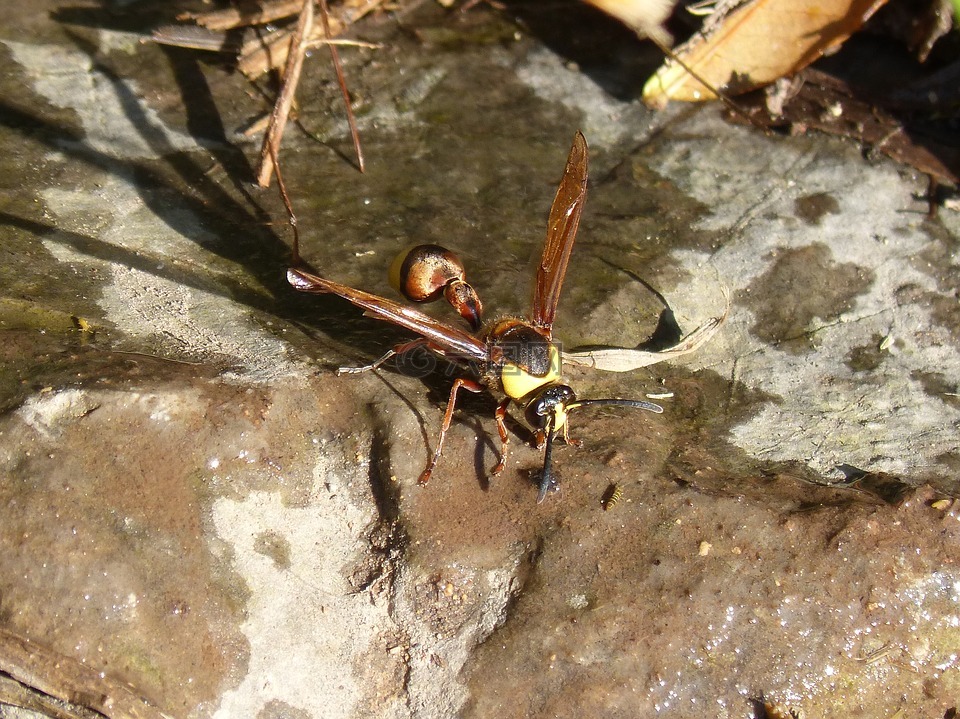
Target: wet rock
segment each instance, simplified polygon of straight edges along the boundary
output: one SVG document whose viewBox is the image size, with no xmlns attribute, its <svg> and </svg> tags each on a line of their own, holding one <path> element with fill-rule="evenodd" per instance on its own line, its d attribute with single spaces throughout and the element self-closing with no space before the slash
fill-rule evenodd
<svg viewBox="0 0 960 719">
<path fill-rule="evenodd" d="M 835 139 L 769 137 L 722 124 L 714 107 L 652 116 L 632 96 L 644 74 L 642 45 L 585 7 L 546 16 L 525 8 L 522 24 L 482 6 L 462 15 L 424 4 L 397 23 L 388 15 L 357 28 L 383 47 L 342 49 L 369 162 L 361 176 L 343 158 L 350 145 L 323 53 L 307 61 L 298 129 L 289 128 L 281 157 L 310 263 L 324 275 L 390 297 L 385 268 L 401 246 L 436 241 L 458 250 L 491 315 L 525 313 L 549 207 L 573 132 L 582 128 L 591 146 L 591 188 L 554 330 L 563 344 L 636 346 L 656 336 L 667 313 L 671 331 L 688 331 L 722 308 L 725 287 L 734 301 L 722 335 L 696 356 L 623 376 L 571 370 L 568 379 L 584 397 L 658 397 L 664 415 L 584 408 L 569 429 L 584 445 L 555 447 L 559 490 L 536 506 L 534 477 L 543 459 L 514 421 L 506 470 L 497 478 L 493 397 L 464 397 L 430 485 L 417 487 L 456 370 L 432 359 L 375 374 L 336 376 L 335 367 L 365 365 L 407 336 L 332 297 L 297 295 L 283 279 L 289 256 L 285 210 L 275 192 L 250 188 L 257 141 L 233 132 L 270 105 L 221 64 L 135 42 L 167 9 L 70 10 L 51 2 L 10 8 L 11 33 L 0 39 L 10 70 L 0 82 L 8 102 L 2 192 L 6 229 L 0 286 L 0 624 L 7 634 L 42 646 L 50 664 L 86 666 L 151 709 L 179 717 L 352 717 L 746 715 L 765 700 L 815 716 L 943 715 L 956 703 L 960 573 L 956 567 L 958 434 L 955 217 L 926 218 L 922 181 Z M 33 692 L 56 693 L 55 674 L 0 664 L 2 671 Z M 445 322 L 459 321 L 444 307 L 427 307 Z M 612 485 L 620 500 L 603 510 Z"/>
</svg>

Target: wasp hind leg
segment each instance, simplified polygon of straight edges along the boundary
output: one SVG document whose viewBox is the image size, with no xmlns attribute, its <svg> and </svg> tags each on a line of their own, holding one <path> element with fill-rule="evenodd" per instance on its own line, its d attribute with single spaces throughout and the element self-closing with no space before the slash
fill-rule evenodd
<svg viewBox="0 0 960 719">
<path fill-rule="evenodd" d="M 406 343 L 400 344 L 388 351 L 374 362 L 370 364 L 358 367 L 339 367 L 336 372 L 338 376 L 344 374 L 358 374 L 377 369 L 393 357 L 402 354 L 418 347 L 428 345 L 427 341 L 423 337 Z"/>
<path fill-rule="evenodd" d="M 446 434 L 451 424 L 458 391 L 461 387 L 475 393 L 484 391 L 484 386 L 477 382 L 466 378 L 457 378 L 453 384 L 444 415 L 436 449 L 432 457 L 428 462 L 419 479 L 417 484 L 424 485 L 428 482 L 441 455 Z"/>
</svg>

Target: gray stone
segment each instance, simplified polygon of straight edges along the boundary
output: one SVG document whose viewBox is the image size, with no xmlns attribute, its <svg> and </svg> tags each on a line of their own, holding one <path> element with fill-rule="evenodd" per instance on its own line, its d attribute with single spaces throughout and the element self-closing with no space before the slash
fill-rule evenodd
<svg viewBox="0 0 960 719">
<path fill-rule="evenodd" d="M 432 448 L 452 375 L 444 370 L 335 376 L 336 366 L 367 364 L 406 336 L 334 297 L 297 295 L 284 281 L 290 238 L 278 193 L 251 186 L 258 141 L 236 130 L 270 105 L 224 65 L 194 53 L 135 42 L 151 23 L 134 4 L 114 14 L 41 2 L 10 8 L 5 51 L 2 195 L 5 232 L 0 269 L 0 626 L 118 680 L 167 715 L 181 717 L 748 716 L 762 699 L 815 716 L 943 716 L 959 697 L 960 595 L 958 485 L 957 217 L 926 218 L 923 179 L 887 161 L 871 162 L 852 144 L 822 137 L 770 137 L 722 122 L 716 107 L 676 108 L 655 116 L 634 99 L 645 72 L 643 46 L 585 9 L 557 19 L 535 10 L 519 24 L 482 6 L 463 14 L 423 4 L 400 18 L 370 17 L 354 33 L 383 43 L 381 49 L 341 49 L 369 164 L 363 176 L 351 165 L 349 138 L 325 51 L 306 61 L 297 126 L 288 127 L 281 157 L 310 264 L 326 277 L 390 297 L 385 268 L 403 245 L 439 242 L 460 252 L 491 316 L 525 314 L 547 215 L 573 134 L 582 128 L 591 147 L 591 186 L 555 329 L 564 346 L 638 346 L 655 334 L 665 298 L 682 332 L 723 311 L 724 287 L 733 301 L 725 328 L 697 354 L 623 375 L 571 369 L 568 379 L 584 397 L 658 397 L 664 415 L 586 409 L 571 416 L 571 432 L 584 446 L 555 448 L 561 490 L 537 506 L 530 476 L 542 459 L 516 424 L 505 473 L 491 479 L 497 441 L 490 396 L 465 397 L 430 485 L 415 482 Z M 605 512 L 600 502 L 613 483 L 623 490 L 620 502 Z M 448 307 L 424 309 L 456 325 Z"/>
</svg>

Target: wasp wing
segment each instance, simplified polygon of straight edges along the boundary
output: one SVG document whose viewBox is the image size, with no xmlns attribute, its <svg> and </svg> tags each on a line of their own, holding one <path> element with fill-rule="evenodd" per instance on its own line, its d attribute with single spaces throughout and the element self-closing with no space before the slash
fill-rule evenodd
<svg viewBox="0 0 960 719">
<path fill-rule="evenodd" d="M 288 282 L 297 290 L 317 294 L 330 293 L 335 294 L 363 309 L 367 315 L 408 329 L 422 336 L 451 359 L 456 360 L 484 362 L 488 360 L 486 344 L 475 337 L 459 329 L 443 323 L 417 310 L 387 299 L 331 281 L 303 271 L 290 268 L 287 273 Z"/>
<path fill-rule="evenodd" d="M 546 241 L 536 277 L 531 321 L 537 326 L 550 331 L 555 318 L 560 292 L 572 250 L 586 194 L 588 171 L 588 148 L 583 134 L 578 131 L 569 154 L 563 176 L 549 215 Z"/>
</svg>

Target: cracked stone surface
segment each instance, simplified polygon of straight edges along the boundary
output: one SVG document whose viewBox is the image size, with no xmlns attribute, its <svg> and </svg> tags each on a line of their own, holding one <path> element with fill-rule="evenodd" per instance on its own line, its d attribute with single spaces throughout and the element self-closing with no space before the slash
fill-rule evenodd
<svg viewBox="0 0 960 719">
<path fill-rule="evenodd" d="M 363 21 L 353 32 L 381 47 L 342 49 L 369 164 L 364 176 L 354 170 L 338 90 L 322 52 L 306 62 L 298 125 L 287 130 L 282 159 L 309 262 L 327 277 L 392 298 L 384 270 L 400 248 L 417 241 L 454 247 L 492 315 L 524 314 L 547 214 L 573 133 L 582 128 L 592 149 L 590 191 L 554 330 L 564 346 L 636 346 L 659 334 L 665 301 L 684 332 L 722 311 L 725 287 L 733 303 L 723 331 L 696 355 L 623 375 L 571 369 L 567 378 L 583 397 L 657 397 L 664 414 L 583 410 L 570 421 L 581 448 L 556 448 L 561 490 L 537 506 L 531 477 L 542 457 L 514 422 L 505 473 L 490 478 L 497 448 L 492 396 L 464 397 L 437 470 L 426 488 L 415 482 L 433 446 L 453 371 L 423 356 L 376 374 L 337 376 L 335 367 L 367 364 L 407 336 L 333 297 L 297 295 L 284 281 L 290 237 L 278 193 L 251 185 L 259 139 L 237 131 L 270 105 L 220 59 L 138 41 L 176 12 L 166 5 L 74 6 L 49 0 L 11 8 L 8 30 L 1 32 L 4 164 L 0 193 L 5 234 L 0 271 L 0 674 L 42 694 L 71 666 L 89 683 L 71 697 L 117 696 L 106 715 L 197 718 L 763 716 L 762 702 L 814 716 L 945 716 L 960 696 L 960 504 L 959 218 L 926 216 L 925 179 L 834 138 L 769 136 L 723 123 L 716 107 L 680 108 L 653 115 L 634 98 L 652 65 L 649 52 L 620 28 L 582 6 L 558 14 L 520 3 L 501 13 L 482 5 L 465 14 L 424 3 Z M 23 708 L 2 681 L 0 716 L 39 716 Z M 12 636 L 45 660 L 31 675 Z M 617 485 L 623 497 L 605 512 L 601 501 Z M 431 305 L 424 310 L 452 323 L 452 313 Z"/>
</svg>

